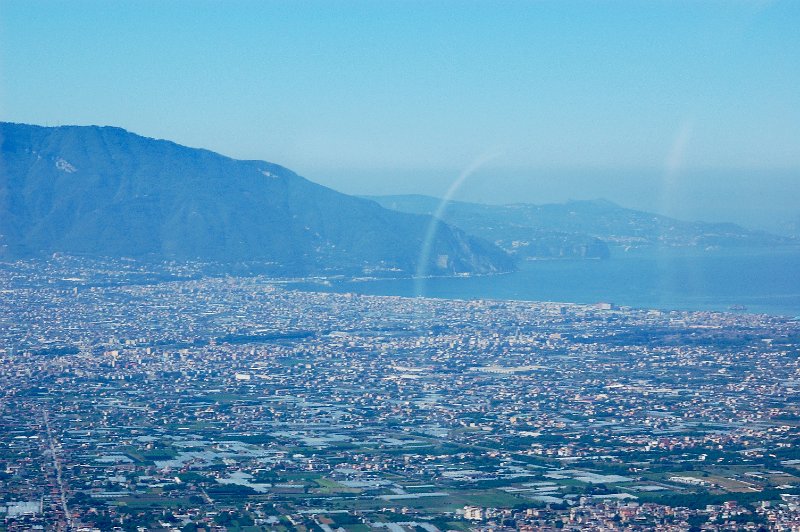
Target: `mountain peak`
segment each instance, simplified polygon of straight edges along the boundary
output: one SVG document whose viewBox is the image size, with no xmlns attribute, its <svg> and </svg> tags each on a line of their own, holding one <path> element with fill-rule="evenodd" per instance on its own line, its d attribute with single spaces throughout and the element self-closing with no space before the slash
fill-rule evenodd
<svg viewBox="0 0 800 532">
<path fill-rule="evenodd" d="M 1 122 L 2 162 L 0 177 L 0 257 L 36 256 L 60 252 L 97 256 L 122 256 L 153 260 L 178 259 L 226 263 L 259 262 L 271 271 L 291 275 L 311 273 L 375 273 L 412 274 L 421 268 L 435 274 L 501 272 L 512 268 L 511 260 L 495 246 L 440 223 L 431 243 L 430 264 L 420 265 L 426 232 L 433 222 L 430 217 L 390 211 L 371 201 L 348 196 L 309 181 L 280 166 L 263 161 L 240 161 L 206 150 L 190 148 L 168 141 L 143 137 L 119 128 L 104 126 L 69 126 L 47 127 Z"/>
</svg>

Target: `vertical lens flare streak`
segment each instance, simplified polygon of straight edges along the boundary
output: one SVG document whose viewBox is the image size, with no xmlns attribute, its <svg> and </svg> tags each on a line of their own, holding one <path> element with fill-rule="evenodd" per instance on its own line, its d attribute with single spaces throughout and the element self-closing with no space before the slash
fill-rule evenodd
<svg viewBox="0 0 800 532">
<path fill-rule="evenodd" d="M 425 280 L 429 275 L 430 256 L 436 234 L 440 224 L 450 202 L 466 180 L 484 165 L 502 155 L 502 151 L 496 150 L 483 154 L 471 162 L 458 176 L 451 184 L 439 203 L 432 217 L 427 229 L 418 258 L 415 276 L 415 285 L 414 292 L 416 297 L 424 296 Z"/>
<path fill-rule="evenodd" d="M 661 184 L 660 197 L 660 214 L 668 216 L 678 215 L 676 208 L 677 198 L 681 196 L 679 192 L 680 182 L 680 175 L 685 166 L 686 152 L 692 138 L 694 125 L 692 119 L 685 119 L 676 132 L 664 163 L 664 172 Z M 660 256 L 657 265 L 659 272 L 659 281 L 660 289 L 663 294 L 673 293 L 677 285 L 687 281 L 686 279 L 681 280 L 676 277 L 677 273 L 672 268 L 668 258 Z M 669 228 L 661 227 L 662 236 L 669 236 L 663 234 Z"/>
</svg>

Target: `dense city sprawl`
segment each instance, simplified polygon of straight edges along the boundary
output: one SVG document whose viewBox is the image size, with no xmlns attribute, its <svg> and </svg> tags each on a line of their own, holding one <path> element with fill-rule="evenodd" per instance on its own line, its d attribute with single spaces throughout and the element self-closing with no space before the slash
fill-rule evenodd
<svg viewBox="0 0 800 532">
<path fill-rule="evenodd" d="M 384 297 L 297 291 L 267 278 L 203 276 L 189 266 L 165 265 L 155 272 L 129 263 L 56 259 L 45 262 L 18 262 L 0 267 L 0 530 L 392 530 L 689 530 L 797 530 L 800 526 L 800 321 L 763 315 L 650 311 L 601 305 Z"/>
</svg>

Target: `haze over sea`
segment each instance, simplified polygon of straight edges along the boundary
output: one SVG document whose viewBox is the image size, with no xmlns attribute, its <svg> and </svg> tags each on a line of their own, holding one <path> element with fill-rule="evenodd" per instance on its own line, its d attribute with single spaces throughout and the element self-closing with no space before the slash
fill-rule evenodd
<svg viewBox="0 0 800 532">
<path fill-rule="evenodd" d="M 297 283 L 294 287 L 306 290 L 344 292 L 375 295 L 424 296 L 437 298 L 551 301 L 570 303 L 589 303 L 608 302 L 623 306 L 668 310 L 729 311 L 793 316 L 800 316 L 800 247 L 787 247 L 756 250 L 658 250 L 626 252 L 616 248 L 608 260 L 548 260 L 523 262 L 515 273 L 496 276 L 433 278 L 423 280 L 399 279 L 333 281 L 329 283 Z"/>
</svg>

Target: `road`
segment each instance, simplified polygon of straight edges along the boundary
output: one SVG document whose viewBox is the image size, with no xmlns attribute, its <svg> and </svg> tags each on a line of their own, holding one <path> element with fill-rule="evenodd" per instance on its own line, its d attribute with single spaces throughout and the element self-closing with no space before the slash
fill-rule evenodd
<svg viewBox="0 0 800 532">
<path fill-rule="evenodd" d="M 56 441 L 53 435 L 47 411 L 43 409 L 43 417 L 47 435 L 49 448 L 52 456 L 60 497 L 61 506 L 67 523 L 67 531 L 73 530 L 74 526 L 71 514 L 68 507 L 66 489 L 62 477 L 62 468 L 60 459 L 58 455 Z"/>
</svg>

